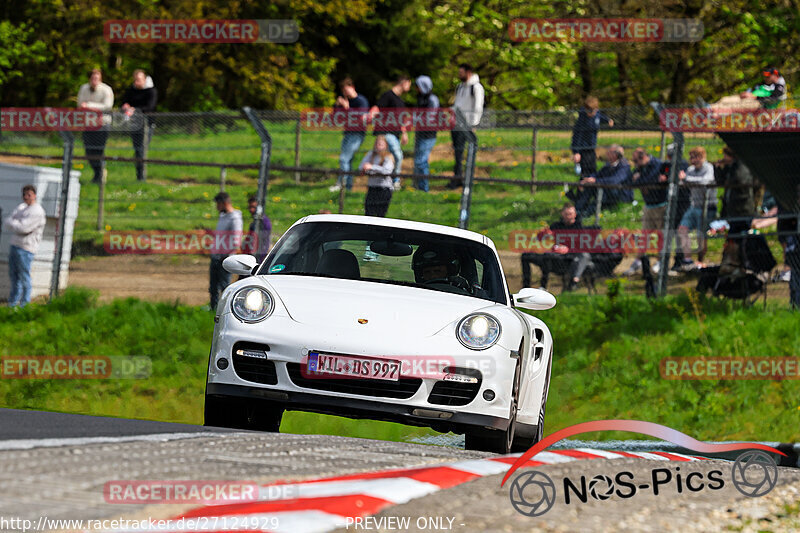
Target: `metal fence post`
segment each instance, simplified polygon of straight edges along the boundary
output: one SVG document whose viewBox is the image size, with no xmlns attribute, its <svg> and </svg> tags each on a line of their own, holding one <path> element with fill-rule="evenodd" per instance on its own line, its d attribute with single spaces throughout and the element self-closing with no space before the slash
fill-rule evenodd
<svg viewBox="0 0 800 533">
<path fill-rule="evenodd" d="M 665 215 L 663 237 L 663 245 L 660 254 L 660 268 L 657 282 L 656 293 L 661 297 L 666 295 L 669 266 L 668 264 L 671 253 L 672 238 L 674 237 L 673 222 L 677 214 L 678 192 L 679 175 L 680 171 L 678 167 L 683 151 L 684 145 L 684 138 L 682 132 L 673 132 L 675 146 L 671 160 L 666 211 Z"/>
<path fill-rule="evenodd" d="M 97 225 L 97 231 L 103 231 L 104 227 L 104 209 L 105 189 L 107 181 L 106 173 L 102 173 L 98 189 L 98 202 Z"/>
<path fill-rule="evenodd" d="M 68 131 L 60 131 L 59 133 L 64 142 L 64 149 L 62 163 L 62 176 L 58 223 L 56 230 L 56 241 L 50 289 L 49 301 L 51 301 L 58 295 L 60 278 L 61 264 L 65 236 L 65 232 L 71 176 L 72 162 L 74 146 L 74 135 Z"/>
<path fill-rule="evenodd" d="M 148 157 L 150 137 L 152 131 L 149 122 L 147 115 L 143 115 L 143 124 L 142 128 L 143 132 L 142 143 L 142 181 L 146 181 L 147 177 L 147 165 L 146 161 Z"/>
<path fill-rule="evenodd" d="M 255 218 L 260 218 L 265 211 L 265 206 L 269 177 L 272 142 L 271 137 L 263 123 L 252 108 L 243 106 L 242 111 L 253 127 L 261 140 L 261 152 L 259 164 L 258 187 L 257 197 L 258 203 Z"/>
<path fill-rule="evenodd" d="M 471 205 L 472 192 L 476 162 L 477 142 L 477 137 L 475 133 L 467 122 L 463 113 L 456 108 L 456 128 L 462 128 L 466 132 L 468 145 L 464 173 L 464 185 L 460 204 L 459 217 L 459 228 L 467 229 L 468 227 Z"/>
<path fill-rule="evenodd" d="M 224 165 L 220 167 L 220 192 L 224 192 L 225 191 L 226 179 L 226 168 Z"/>
<path fill-rule="evenodd" d="M 536 179 L 536 156 L 538 144 L 538 129 L 534 124 L 532 131 L 532 151 L 531 174 L 531 185 L 530 190 L 531 194 L 536 194 L 536 187 L 535 183 Z"/>
<path fill-rule="evenodd" d="M 300 164 L 300 155 L 301 133 L 301 119 L 302 118 L 298 117 L 295 127 L 295 143 L 294 166 L 299 168 Z M 301 176 L 299 171 L 295 171 L 295 179 L 296 185 L 300 183 Z"/>
</svg>

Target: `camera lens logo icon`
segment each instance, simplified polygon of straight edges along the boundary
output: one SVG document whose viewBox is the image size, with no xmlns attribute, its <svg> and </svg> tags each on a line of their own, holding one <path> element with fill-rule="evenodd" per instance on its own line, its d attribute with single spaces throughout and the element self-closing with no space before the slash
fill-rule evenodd
<svg viewBox="0 0 800 533">
<path fill-rule="evenodd" d="M 511 484 L 509 497 L 512 505 L 517 512 L 530 517 L 541 516 L 550 510 L 555 502 L 555 485 L 550 477 L 539 471 L 524 472 L 516 477 Z"/>
<path fill-rule="evenodd" d="M 742 453 L 737 458 L 732 467 L 732 481 L 736 489 L 745 496 L 752 497 L 759 497 L 767 494 L 777 485 L 778 473 L 778 468 L 773 458 L 765 452 L 756 450 Z"/>
</svg>

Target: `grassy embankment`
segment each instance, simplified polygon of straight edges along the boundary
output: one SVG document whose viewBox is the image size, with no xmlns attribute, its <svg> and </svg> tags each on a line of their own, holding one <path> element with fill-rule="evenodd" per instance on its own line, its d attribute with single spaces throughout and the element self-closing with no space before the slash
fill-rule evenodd
<svg viewBox="0 0 800 533">
<path fill-rule="evenodd" d="M 553 331 L 556 349 L 546 428 L 546 434 L 578 422 L 610 418 L 630 418 L 658 422 L 702 439 L 800 440 L 800 389 L 797 381 L 673 381 L 660 378 L 659 359 L 668 356 L 786 356 L 800 353 L 797 315 L 783 309 L 742 308 L 732 303 L 683 295 L 653 302 L 623 293 L 614 298 L 567 294 L 554 309 L 538 313 Z M 147 355 L 153 359 L 153 375 L 147 380 L 22 380 L 0 379 L 0 406 L 193 423 L 201 423 L 206 364 L 213 323 L 208 312 L 192 307 L 120 299 L 109 305 L 97 305 L 91 293 L 72 289 L 48 306 L 34 305 L 17 312 L 0 308 L 0 355 Z M 394 440 L 429 434 L 429 430 L 382 422 L 360 421 L 302 413 L 288 413 L 281 429 L 288 432 L 330 434 Z M 603 434 L 597 438 L 631 438 L 630 434 Z"/>
</svg>

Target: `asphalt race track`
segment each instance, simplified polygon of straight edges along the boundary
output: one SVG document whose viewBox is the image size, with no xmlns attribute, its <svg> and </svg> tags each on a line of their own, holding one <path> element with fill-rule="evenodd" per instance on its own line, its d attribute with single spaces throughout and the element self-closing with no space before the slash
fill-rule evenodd
<svg viewBox="0 0 800 533">
<path fill-rule="evenodd" d="M 259 516 L 264 530 L 301 532 L 310 531 L 718 531 L 729 527 L 756 532 L 762 518 L 770 531 L 793 531 L 800 528 L 797 506 L 785 507 L 800 500 L 800 469 L 778 466 L 776 487 L 762 497 L 747 498 L 733 486 L 731 461 L 697 459 L 674 453 L 611 452 L 591 448 L 591 443 L 582 443 L 580 450 L 555 449 L 537 454 L 535 468 L 519 469 L 502 489 L 499 483 L 514 459 L 455 448 L 338 437 L 238 432 L 178 424 L 14 410 L 0 410 L 0 531 L 22 531 L 20 520 L 30 520 L 29 530 L 81 529 L 78 525 L 54 527 L 55 519 L 175 519 L 185 517 Z M 122 480 L 208 480 L 249 481 L 262 485 L 260 501 L 207 507 L 197 503 L 108 503 L 103 495 L 106 482 Z M 555 486 L 550 509 L 540 506 L 541 516 L 525 516 L 516 510 L 508 496 L 516 478 L 527 473 L 546 474 Z M 633 491 L 616 482 L 617 493 L 605 498 L 609 485 L 592 482 L 596 475 L 618 480 L 622 472 L 622 479 L 635 479 Z M 565 502 L 565 480 L 580 488 L 581 479 L 590 486 L 584 503 L 573 490 L 570 503 Z M 537 493 L 520 479 L 524 502 L 533 502 Z M 266 485 L 275 484 L 285 490 L 265 498 Z M 222 531 L 221 522 L 206 521 L 205 530 Z M 722 480 L 722 487 L 711 488 L 715 476 Z M 655 479 L 661 482 L 658 494 L 654 494 Z M 345 479 L 325 480 L 337 476 L 349 476 Z"/>
</svg>

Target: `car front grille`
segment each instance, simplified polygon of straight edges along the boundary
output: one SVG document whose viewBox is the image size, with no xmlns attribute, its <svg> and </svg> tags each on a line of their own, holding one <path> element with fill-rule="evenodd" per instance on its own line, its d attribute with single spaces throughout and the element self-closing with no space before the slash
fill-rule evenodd
<svg viewBox="0 0 800 533">
<path fill-rule="evenodd" d="M 270 349 L 268 345 L 246 342 L 236 342 L 232 350 L 232 358 L 234 371 L 241 379 L 256 383 L 271 385 L 276 385 L 278 381 L 275 363 L 267 359 Z"/>
<path fill-rule="evenodd" d="M 428 398 L 428 402 L 435 405 L 458 406 L 466 405 L 473 401 L 477 395 L 481 385 L 482 377 L 481 373 L 475 369 L 462 368 L 456 367 L 449 367 L 444 369 L 444 372 L 465 375 L 477 378 L 477 383 L 464 383 L 449 381 L 437 381 L 434 385 Z"/>
<path fill-rule="evenodd" d="M 422 380 L 418 378 L 401 378 L 397 381 L 376 380 L 355 378 L 330 378 L 324 377 L 310 378 L 302 376 L 301 365 L 297 363 L 287 363 L 286 367 L 291 381 L 299 387 L 342 393 L 376 397 L 382 397 L 398 399 L 407 399 L 412 397 L 420 387 Z"/>
</svg>

